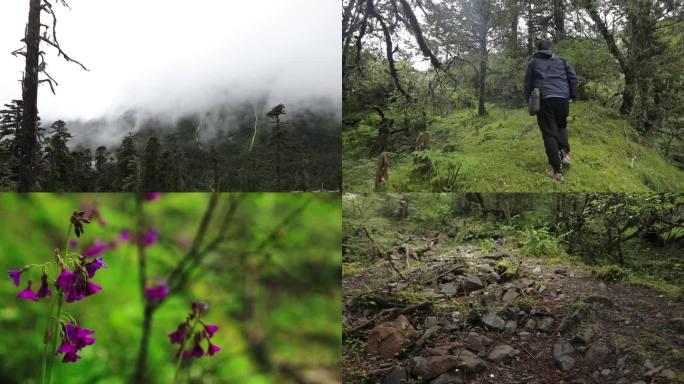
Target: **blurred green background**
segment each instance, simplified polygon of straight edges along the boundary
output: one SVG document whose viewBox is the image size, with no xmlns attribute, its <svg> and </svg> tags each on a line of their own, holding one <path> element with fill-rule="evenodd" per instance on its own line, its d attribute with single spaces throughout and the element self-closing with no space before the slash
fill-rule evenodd
<svg viewBox="0 0 684 384">
<path fill-rule="evenodd" d="M 152 323 L 146 373 L 146 383 L 171 383 L 176 369 L 174 358 L 176 348 L 170 344 L 167 337 L 188 314 L 191 300 L 204 300 L 212 306 L 203 319 L 221 327 L 212 341 L 223 348 L 216 356 L 192 360 L 187 380 L 196 383 L 339 383 L 341 347 L 341 211 L 339 194 L 219 194 L 215 213 L 206 233 L 209 240 L 219 231 L 221 219 L 230 201 L 240 200 L 224 240 L 204 261 L 181 292 L 172 296 L 156 311 Z M 64 247 L 70 216 L 75 209 L 96 207 L 105 223 L 96 220 L 87 226 L 79 241 L 78 250 L 93 244 L 96 239 L 111 241 L 123 230 L 135 231 L 141 204 L 145 225 L 159 229 L 159 242 L 147 249 L 148 281 L 153 282 L 156 277 L 164 278 L 187 253 L 211 197 L 209 193 L 162 194 L 157 201 L 139 203 L 135 194 L 50 194 L 36 193 L 25 195 L 6 193 L 0 195 L 0 315 L 0 383 L 40 383 L 43 345 L 42 340 L 50 305 L 49 301 L 33 302 L 15 299 L 30 277 L 37 284 L 41 276 L 38 270 L 22 275 L 22 286 L 15 288 L 5 271 L 54 259 L 52 249 Z M 93 281 L 104 287 L 100 293 L 65 307 L 66 312 L 76 317 L 82 326 L 96 331 L 97 342 L 81 351 L 82 360 L 69 364 L 57 362 L 53 383 L 129 383 L 134 373 L 142 331 L 143 303 L 139 278 L 138 251 L 133 242 L 126 242 L 102 254 L 109 268 L 98 271 Z M 254 310 L 251 316 L 244 316 L 246 270 L 253 271 Z M 284 218 L 302 206 L 303 211 L 280 229 L 270 241 L 266 239 Z M 264 358 L 272 365 L 263 366 Z"/>
</svg>

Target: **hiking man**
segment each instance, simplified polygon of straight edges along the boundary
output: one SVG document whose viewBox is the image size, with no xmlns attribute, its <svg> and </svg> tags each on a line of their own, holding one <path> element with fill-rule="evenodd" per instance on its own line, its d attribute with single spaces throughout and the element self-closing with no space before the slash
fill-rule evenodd
<svg viewBox="0 0 684 384">
<path fill-rule="evenodd" d="M 528 63 L 526 72 L 524 85 L 526 100 L 530 100 L 534 88 L 539 88 L 540 96 L 539 111 L 536 115 L 538 124 L 541 131 L 546 153 L 551 169 L 547 172 L 549 176 L 560 182 L 564 180 L 561 170 L 561 164 L 566 167 L 571 166 L 570 151 L 570 145 L 568 140 L 567 123 L 567 117 L 569 113 L 569 100 L 576 99 L 576 89 L 577 79 L 575 70 L 561 57 L 552 52 L 552 44 L 550 40 L 543 39 L 536 42 L 536 51 Z"/>
</svg>

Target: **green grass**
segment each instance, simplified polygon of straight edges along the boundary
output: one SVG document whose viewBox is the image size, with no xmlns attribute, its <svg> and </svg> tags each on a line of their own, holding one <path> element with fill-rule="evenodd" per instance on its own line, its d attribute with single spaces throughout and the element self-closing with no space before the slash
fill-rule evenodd
<svg viewBox="0 0 684 384">
<path fill-rule="evenodd" d="M 433 151 L 440 152 L 463 164 L 455 189 L 461 190 L 525 192 L 558 192 L 579 191 L 590 192 L 613 191 L 675 191 L 684 189 L 684 172 L 667 161 L 657 150 L 646 143 L 636 134 L 627 121 L 613 110 L 588 102 L 579 102 L 571 105 L 571 113 L 568 121 L 569 135 L 574 165 L 566 174 L 566 183 L 560 184 L 544 175 L 548 167 L 540 132 L 535 119 L 522 109 L 503 109 L 492 105 L 488 106 L 489 116 L 476 117 L 471 110 L 463 111 L 444 117 L 434 117 L 429 126 Z M 357 129 L 343 131 L 343 188 L 347 191 L 373 191 L 378 158 L 367 159 L 370 145 L 376 133 L 373 116 L 369 116 Z M 411 150 L 411 140 L 395 133 L 390 161 L 388 191 L 431 191 L 435 190 L 426 177 L 417 176 Z"/>
</svg>

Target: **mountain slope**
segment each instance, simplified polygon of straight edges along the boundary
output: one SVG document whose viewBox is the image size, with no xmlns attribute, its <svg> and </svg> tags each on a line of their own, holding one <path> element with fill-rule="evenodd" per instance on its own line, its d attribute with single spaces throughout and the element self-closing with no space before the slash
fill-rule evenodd
<svg viewBox="0 0 684 384">
<path fill-rule="evenodd" d="M 562 185 L 544 175 L 548 167 L 541 136 L 534 117 L 529 116 L 525 110 L 488 106 L 489 115 L 485 117 L 474 116 L 472 111 L 462 111 L 443 117 L 437 116 L 428 121 L 427 131 L 431 134 L 432 150 L 426 155 L 435 166 L 430 175 L 416 163 L 412 154 L 413 140 L 402 133 L 393 133 L 389 170 L 389 181 L 385 190 L 398 191 L 427 191 L 451 189 L 455 190 L 527 192 L 532 191 L 676 191 L 684 189 L 684 172 L 670 163 L 633 131 L 628 122 L 613 110 L 588 102 L 572 103 L 568 125 L 574 165 L 566 174 L 566 181 Z M 367 159 L 379 122 L 374 114 L 365 118 L 356 129 L 343 131 L 343 188 L 348 191 L 373 191 L 378 158 Z M 461 169 L 454 183 L 444 182 L 459 165 Z M 398 123 L 401 118 L 393 116 Z"/>
</svg>

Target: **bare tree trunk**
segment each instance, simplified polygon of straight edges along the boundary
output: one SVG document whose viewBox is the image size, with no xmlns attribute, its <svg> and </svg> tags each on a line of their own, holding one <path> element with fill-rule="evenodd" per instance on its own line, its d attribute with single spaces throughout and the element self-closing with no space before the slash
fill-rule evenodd
<svg viewBox="0 0 684 384">
<path fill-rule="evenodd" d="M 636 83 L 636 76 L 634 72 L 633 64 L 627 60 L 627 59 L 619 49 L 617 45 L 614 37 L 600 16 L 592 0 L 585 0 L 583 5 L 587 12 L 606 42 L 608 50 L 618 62 L 623 73 L 624 77 L 625 86 L 622 103 L 620 107 L 620 112 L 625 115 L 631 112 L 634 102 L 634 90 Z"/>
<path fill-rule="evenodd" d="M 39 79 L 39 69 L 41 9 L 41 0 L 30 0 L 30 8 L 25 38 L 25 42 L 27 47 L 24 77 L 22 82 L 23 116 L 21 128 L 21 135 L 18 192 L 29 192 L 34 188 L 36 177 L 38 140 L 37 139 L 37 126 L 38 112 L 37 103 Z"/>
<path fill-rule="evenodd" d="M 564 25 L 565 17 L 565 9 L 564 0 L 553 0 L 553 12 L 554 34 L 554 41 L 558 41 L 564 38 L 565 34 L 565 23 Z"/>
<path fill-rule="evenodd" d="M 518 37 L 519 13 L 519 7 L 516 0 L 509 0 L 509 8 L 511 16 L 510 32 L 509 41 L 509 48 L 512 54 L 518 51 Z"/>
<path fill-rule="evenodd" d="M 534 50 L 534 17 L 532 7 L 532 0 L 528 0 L 527 5 L 528 6 L 527 11 L 527 55 L 530 56 L 533 54 Z"/>
<path fill-rule="evenodd" d="M 487 114 L 485 107 L 485 92 L 488 56 L 487 42 L 489 26 L 489 0 L 480 0 L 480 11 L 481 13 L 479 35 L 479 45 L 480 57 L 478 83 L 478 115 L 483 116 Z"/>
</svg>

